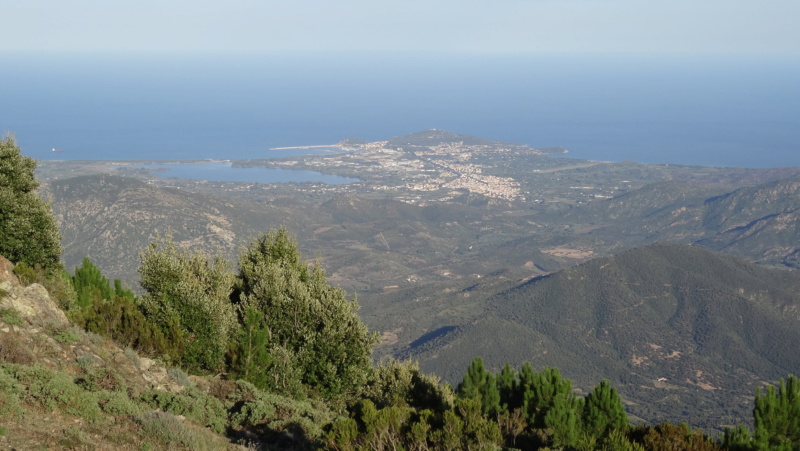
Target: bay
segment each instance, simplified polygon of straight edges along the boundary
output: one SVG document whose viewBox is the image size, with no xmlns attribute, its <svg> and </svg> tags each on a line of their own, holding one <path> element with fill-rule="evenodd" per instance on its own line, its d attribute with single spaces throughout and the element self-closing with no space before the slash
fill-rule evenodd
<svg viewBox="0 0 800 451">
<path fill-rule="evenodd" d="M 181 160 L 269 158 L 279 156 L 269 148 L 332 144 L 351 136 L 373 141 L 432 128 L 539 147 L 562 146 L 570 150 L 568 157 L 616 161 L 750 167 L 800 166 L 800 58 L 795 56 L 657 55 L 459 55 L 377 54 L 254 54 L 3 54 L 4 70 L 0 72 L 0 128 L 14 132 L 24 153 L 43 160 Z"/>
</svg>

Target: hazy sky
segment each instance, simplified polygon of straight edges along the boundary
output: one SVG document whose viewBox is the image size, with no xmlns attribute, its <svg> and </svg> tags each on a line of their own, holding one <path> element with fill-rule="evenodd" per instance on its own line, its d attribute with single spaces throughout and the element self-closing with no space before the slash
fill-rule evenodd
<svg viewBox="0 0 800 451">
<path fill-rule="evenodd" d="M 270 52 L 323 51 L 571 52 L 800 53 L 800 0 L 348 0 L 0 0 L 3 22 L 0 28 L 0 50 L 95 51 L 266 51 Z"/>
</svg>

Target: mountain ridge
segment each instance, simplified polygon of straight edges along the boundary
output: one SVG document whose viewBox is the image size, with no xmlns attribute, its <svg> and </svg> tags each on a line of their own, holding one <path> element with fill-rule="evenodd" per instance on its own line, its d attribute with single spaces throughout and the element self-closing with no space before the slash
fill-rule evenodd
<svg viewBox="0 0 800 451">
<path fill-rule="evenodd" d="M 747 416 L 749 395 L 766 379 L 776 379 L 788 373 L 800 373 L 800 357 L 792 344 L 800 340 L 800 306 L 800 273 L 765 268 L 694 246 L 660 243 L 597 259 L 516 286 L 487 299 L 484 315 L 407 355 L 419 359 L 423 368 L 451 380 L 470 363 L 466 353 L 482 355 L 487 365 L 497 370 L 507 361 L 517 365 L 529 360 L 536 367 L 555 366 L 585 390 L 597 374 L 610 379 L 631 404 L 631 413 L 651 421 L 647 406 L 664 396 L 675 398 L 678 410 L 694 402 L 707 407 L 716 405 L 728 419 L 722 424 L 733 424 Z M 720 424 L 719 418 L 704 417 L 701 409 L 692 409 L 691 424 L 714 428 Z M 672 420 L 681 416 L 675 411 Z"/>
</svg>

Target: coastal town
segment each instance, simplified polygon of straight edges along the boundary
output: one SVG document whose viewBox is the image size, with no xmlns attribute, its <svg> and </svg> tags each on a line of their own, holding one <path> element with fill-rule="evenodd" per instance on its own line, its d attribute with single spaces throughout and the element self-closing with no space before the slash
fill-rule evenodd
<svg viewBox="0 0 800 451">
<path fill-rule="evenodd" d="M 446 201 L 467 193 L 485 196 L 489 198 L 509 201 L 524 200 L 520 182 L 512 177 L 489 173 L 492 168 L 491 160 L 499 156 L 511 157 L 518 154 L 541 155 L 547 152 L 525 146 L 494 142 L 468 143 L 464 139 L 426 145 L 422 142 L 408 145 L 400 145 L 390 140 L 365 143 L 356 143 L 346 140 L 335 145 L 340 151 L 320 157 L 271 161 L 268 166 L 298 169 L 307 169 L 348 174 L 363 179 L 363 187 L 376 191 L 398 191 L 396 198 L 412 203 L 420 201 Z M 431 129 L 428 133 L 439 132 Z"/>
</svg>

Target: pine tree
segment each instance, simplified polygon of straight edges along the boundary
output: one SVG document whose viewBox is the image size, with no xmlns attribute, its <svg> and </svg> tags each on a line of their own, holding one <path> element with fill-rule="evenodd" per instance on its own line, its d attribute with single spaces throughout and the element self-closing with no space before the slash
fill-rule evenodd
<svg viewBox="0 0 800 451">
<path fill-rule="evenodd" d="M 570 393 L 557 392 L 550 401 L 544 417 L 544 424 L 552 433 L 552 445 L 559 448 L 573 446 L 577 444 L 583 433 L 580 414 L 583 406 L 583 399 L 578 397 L 574 393 Z"/>
<path fill-rule="evenodd" d="M 35 177 L 36 161 L 30 157 L 23 156 L 12 135 L 6 135 L 0 142 L 0 254 L 14 262 L 23 262 L 33 267 L 38 265 L 45 269 L 62 269 L 60 258 L 61 254 L 60 233 L 48 204 L 39 197 L 36 191 L 39 185 Z"/>
<path fill-rule="evenodd" d="M 81 266 L 75 269 L 75 275 L 71 278 L 77 295 L 77 303 L 79 308 L 85 309 L 91 306 L 95 299 L 100 299 L 109 300 L 113 297 L 110 283 L 108 279 L 104 277 L 99 269 L 92 263 L 88 257 L 85 257 Z"/>
<path fill-rule="evenodd" d="M 497 386 L 500 397 L 500 412 L 510 412 L 517 408 L 521 407 L 521 399 L 519 403 L 517 397 L 515 397 L 517 381 L 517 377 L 516 372 L 509 363 L 506 363 L 497 378 Z"/>
<path fill-rule="evenodd" d="M 467 371 L 462 381 L 457 388 L 457 394 L 462 398 L 478 399 L 481 403 L 484 414 L 493 414 L 499 411 L 500 405 L 500 394 L 496 382 L 495 376 L 486 370 L 480 357 L 475 357 Z"/>
<path fill-rule="evenodd" d="M 768 386 L 763 394 L 761 388 L 756 391 L 754 412 L 754 441 L 759 449 L 800 449 L 800 380 L 793 375 L 789 375 L 786 380 L 781 379 L 778 390 L 773 386 Z"/>
<path fill-rule="evenodd" d="M 234 356 L 235 360 L 232 364 L 232 370 L 240 378 L 252 383 L 259 388 L 269 386 L 269 373 L 264 369 L 271 368 L 274 358 L 270 351 L 270 332 L 265 322 L 263 313 L 252 308 L 247 308 L 243 316 L 241 329 L 239 330 L 238 349 Z"/>
<path fill-rule="evenodd" d="M 526 380 L 523 386 L 523 409 L 529 422 L 536 427 L 542 428 L 546 427 L 544 421 L 548 412 L 554 405 L 557 396 L 561 395 L 565 396 L 572 395 L 572 388 L 570 380 L 562 378 L 557 368 L 547 368 L 541 372 L 529 375 L 523 366 L 524 373 L 520 372 L 520 382 L 523 383 L 523 375 L 526 379 L 531 378 L 531 381 Z"/>
<path fill-rule="evenodd" d="M 600 382 L 585 399 L 583 411 L 583 421 L 587 432 L 592 435 L 599 438 L 603 437 L 607 432 L 613 429 L 623 429 L 627 427 L 628 423 L 628 417 L 624 410 L 620 396 L 618 394 L 607 379 Z"/>
</svg>

